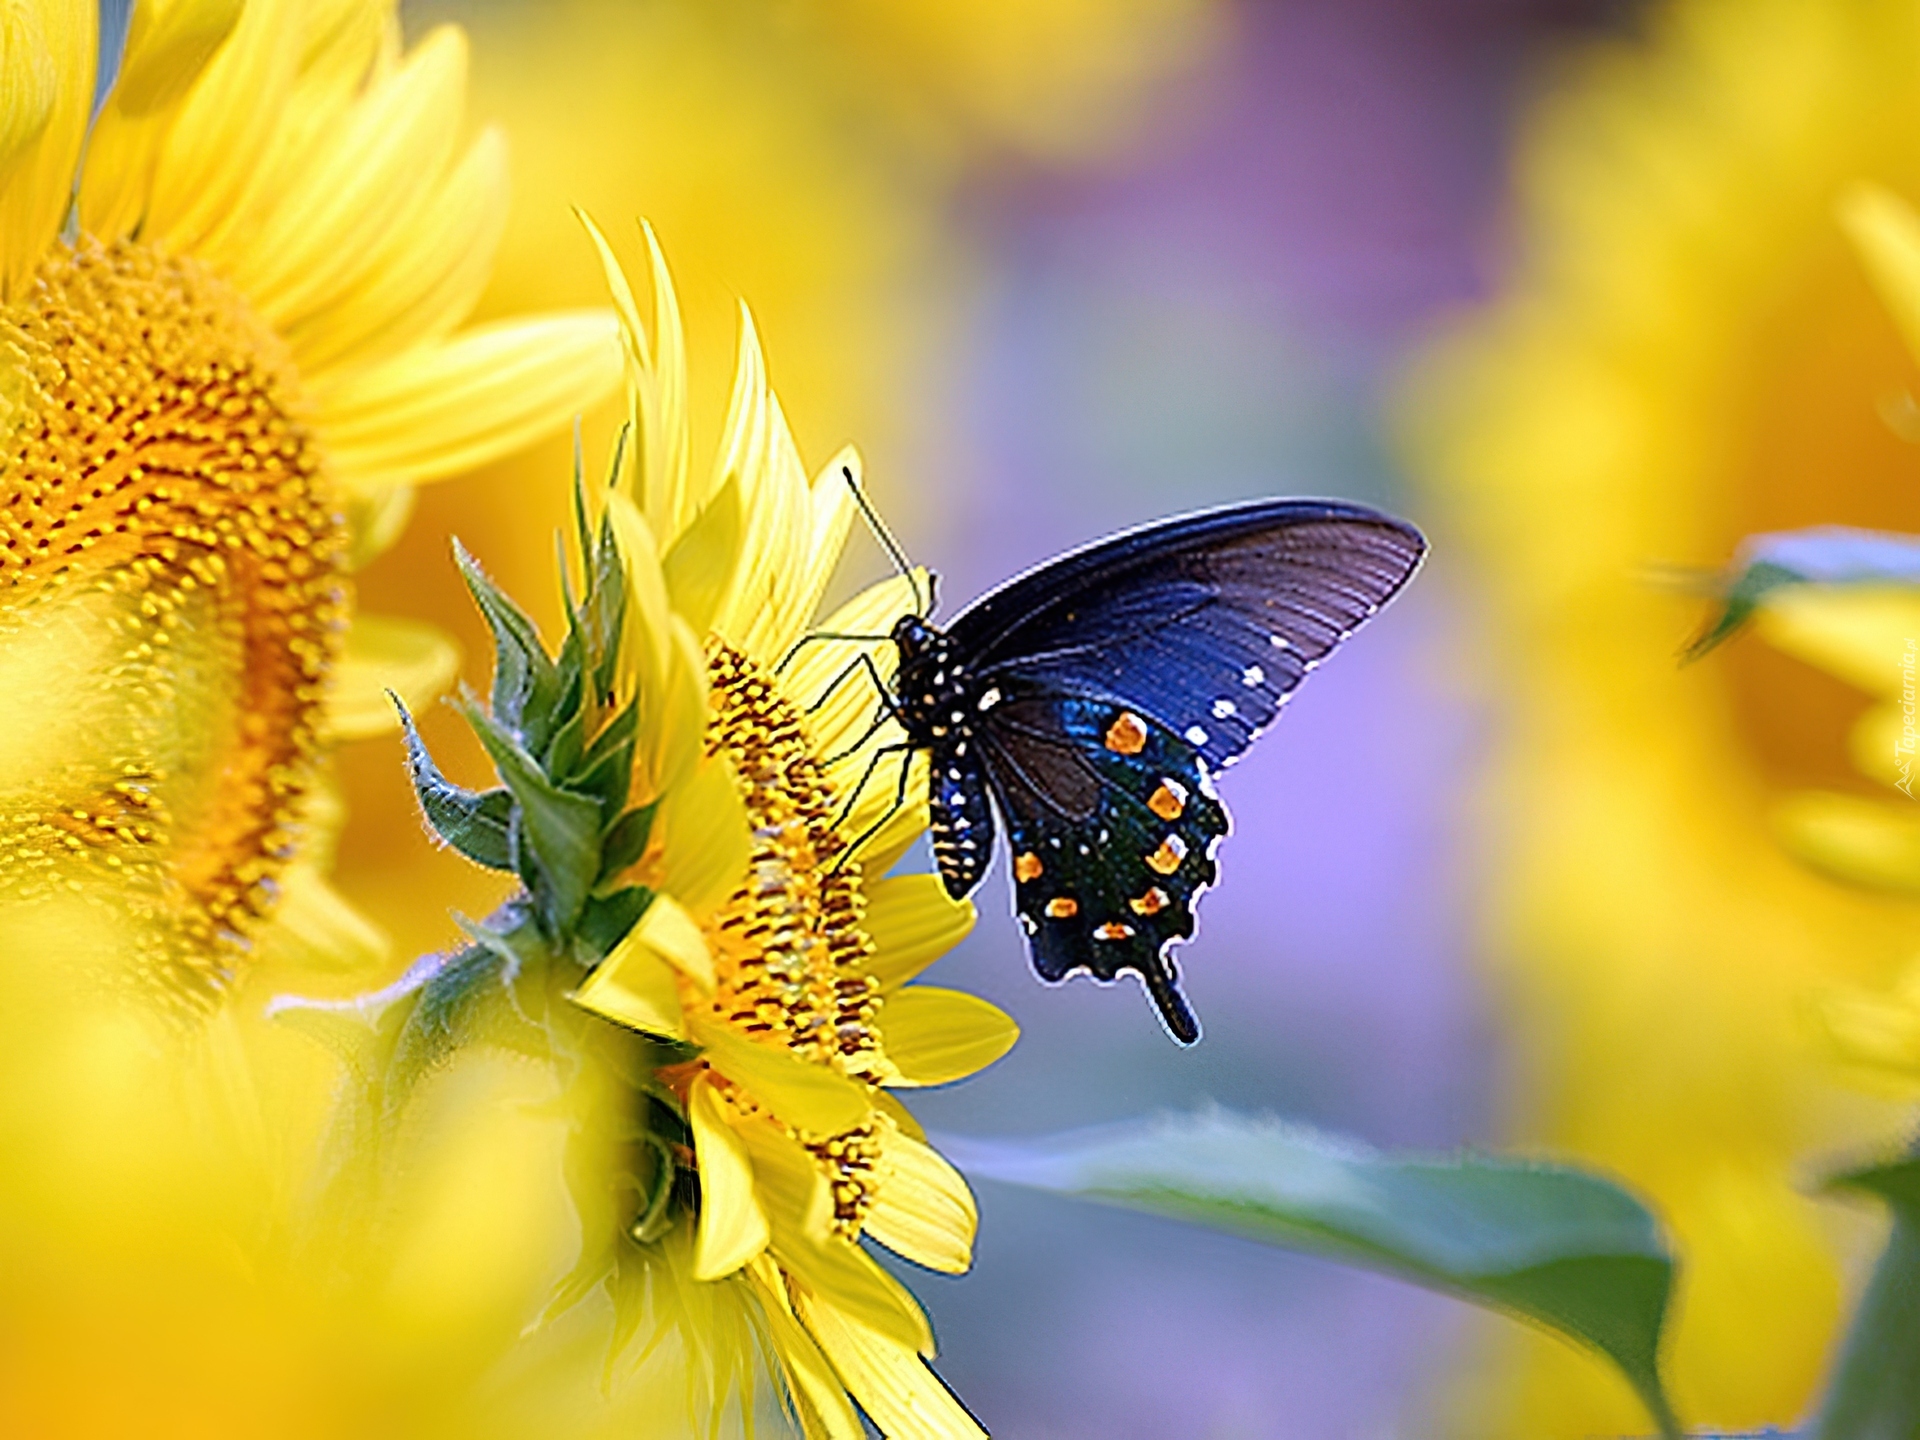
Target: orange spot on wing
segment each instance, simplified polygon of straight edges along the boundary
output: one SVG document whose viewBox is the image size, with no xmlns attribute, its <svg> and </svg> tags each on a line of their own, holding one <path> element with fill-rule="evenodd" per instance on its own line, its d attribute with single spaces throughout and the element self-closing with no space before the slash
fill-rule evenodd
<svg viewBox="0 0 1920 1440">
<path fill-rule="evenodd" d="M 1037 854 L 1028 851 L 1018 856 L 1013 863 L 1013 873 L 1019 882 L 1029 882 L 1039 877 L 1044 872 L 1044 866 Z"/>
<path fill-rule="evenodd" d="M 1165 891 L 1157 886 L 1148 889 L 1142 896 L 1130 899 L 1129 904 L 1135 913 L 1144 916 L 1152 915 L 1167 907 L 1171 902 Z"/>
<path fill-rule="evenodd" d="M 1160 874 L 1171 875 L 1180 865 L 1186 856 L 1187 847 L 1178 835 L 1170 835 L 1162 843 L 1158 849 L 1146 858 L 1147 865 Z"/>
<path fill-rule="evenodd" d="M 1138 754 L 1144 748 L 1148 734 L 1145 723 L 1140 717 L 1129 711 L 1122 711 L 1106 731 L 1105 742 L 1107 748 L 1119 754 L 1130 755 Z"/>
<path fill-rule="evenodd" d="M 1135 932 L 1131 926 L 1116 922 L 1106 922 L 1095 929 L 1094 934 L 1097 939 L 1111 941 L 1131 938 Z"/>
<path fill-rule="evenodd" d="M 1178 819 L 1184 811 L 1188 795 L 1185 787 L 1170 779 L 1163 779 L 1148 801 L 1148 808 L 1163 820 L 1170 821 Z"/>
<path fill-rule="evenodd" d="M 1078 914 L 1078 903 L 1070 897 L 1056 897 L 1048 902 L 1045 908 L 1048 916 L 1057 919 L 1069 919 Z"/>
</svg>

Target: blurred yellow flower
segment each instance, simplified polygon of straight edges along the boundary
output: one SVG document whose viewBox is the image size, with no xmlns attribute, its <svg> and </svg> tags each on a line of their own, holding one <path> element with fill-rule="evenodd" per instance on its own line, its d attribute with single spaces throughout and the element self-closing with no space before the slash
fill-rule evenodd
<svg viewBox="0 0 1920 1440">
<path fill-rule="evenodd" d="M 484 288 L 505 215 L 504 151 L 495 131 L 463 140 L 466 40 L 451 26 L 402 51 L 393 0 L 142 0 L 134 5 L 120 74 L 92 123 L 97 6 L 90 0 L 32 0 L 9 8 L 0 112 L 0 426 L 0 663 L 8 683 L 0 694 L 0 904 L 37 904 L 78 885 L 133 913 L 132 969 L 176 992 L 210 996 L 231 982 L 277 900 L 306 939 L 377 950 L 377 937 L 333 898 L 301 846 L 329 824 L 317 768 L 326 740 L 385 728 L 383 683 L 427 696 L 450 680 L 458 658 L 444 637 L 412 621 L 351 621 L 345 576 L 395 539 L 418 483 L 456 473 L 520 446 L 613 386 L 619 357 L 610 317 L 587 312 L 457 331 Z"/>
<path fill-rule="evenodd" d="M 1678 0 L 1646 16 L 1647 40 L 1593 46 L 1531 119 L 1519 166 L 1523 244 L 1510 296 L 1435 348 L 1412 387 L 1407 437 L 1446 534 L 1486 588 L 1495 670 L 1507 698 L 1490 930 L 1518 1065 L 1513 1126 L 1521 1137 L 1606 1164 L 1660 1204 L 1686 1257 L 1670 1359 L 1678 1407 L 1689 1421 L 1736 1428 L 1798 1420 L 1820 1376 L 1841 1302 L 1841 1265 L 1858 1233 L 1795 1184 L 1808 1157 L 1884 1136 L 1892 1115 L 1842 1091 L 1806 1020 L 1814 996 L 1848 980 L 1882 980 L 1911 947 L 1912 909 L 1881 896 L 1842 889 L 1790 862 L 1775 833 L 1807 832 L 1806 792 L 1885 797 L 1849 765 L 1847 737 L 1866 702 L 1838 681 L 1749 638 L 1684 669 L 1675 660 L 1698 609 L 1644 579 L 1655 564 L 1719 567 L 1744 535 L 1828 523 L 1914 531 L 1914 451 L 1900 433 L 1917 373 L 1835 210 L 1863 178 L 1920 196 L 1920 10 L 1891 0 L 1832 7 L 1793 0 Z M 1474 1433 L 1577 1437 L 1633 1428 L 1632 1400 L 1543 1344 L 1507 1345 L 1470 1392 Z M 1779 608 L 1762 623 L 1784 637 L 1789 613 Z M 1899 675 L 1891 654 L 1874 692 Z"/>
<path fill-rule="evenodd" d="M 654 893 L 645 914 L 577 989 L 577 1005 L 646 1035 L 699 1047 L 658 1072 L 687 1124 L 698 1200 L 690 1237 L 670 1234 L 671 1214 L 640 1219 L 635 1228 L 684 1285 L 715 1285 L 741 1309 L 732 1323 L 708 1316 L 702 1347 L 715 1348 L 714 1331 L 761 1338 L 777 1362 L 780 1384 L 809 1436 L 855 1439 L 863 1432 L 847 1395 L 890 1437 L 973 1437 L 980 1429 L 925 1366 L 934 1344 L 919 1305 L 858 1245 L 863 1234 L 936 1271 L 967 1269 L 977 1214 L 968 1188 L 886 1089 L 956 1081 L 1001 1057 L 1018 1033 L 1004 1013 L 967 994 L 907 983 L 971 929 L 972 905 L 950 901 L 934 875 L 882 876 L 925 826 L 925 773 L 917 766 L 899 806 L 896 784 L 864 785 L 867 757 L 893 726 L 869 724 L 877 699 L 869 682 L 834 684 L 837 673 L 885 675 L 891 646 L 838 640 L 802 645 L 853 518 L 859 457 L 845 450 L 809 480 L 770 385 L 751 322 L 744 320 L 732 404 L 712 467 L 701 477 L 690 464 L 685 349 L 671 279 L 648 231 L 655 308 L 651 338 L 612 255 L 602 246 L 628 342 L 632 465 L 607 504 L 625 568 L 626 617 L 614 709 L 639 698 L 634 800 L 656 804 L 649 845 L 628 874 Z M 824 632 L 873 635 L 910 607 L 913 584 L 904 577 L 872 587 L 824 622 Z M 587 1258 L 573 1288 L 615 1267 Z M 737 1353 L 722 1366 L 744 1384 L 751 1367 Z M 726 1374 L 709 1387 L 724 1399 Z"/>
</svg>

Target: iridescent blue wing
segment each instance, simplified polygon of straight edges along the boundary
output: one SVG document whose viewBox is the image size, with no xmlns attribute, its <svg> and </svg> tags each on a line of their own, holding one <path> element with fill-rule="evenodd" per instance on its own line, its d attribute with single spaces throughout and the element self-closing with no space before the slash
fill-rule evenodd
<svg viewBox="0 0 1920 1440">
<path fill-rule="evenodd" d="M 1170 1030 L 1184 1042 L 1197 1038 L 1198 1026 L 1179 991 L 1168 949 L 1194 932 L 1193 902 L 1216 876 L 1212 850 L 1228 828 L 1227 814 L 1212 794 L 1211 777 L 1245 750 L 1307 673 L 1406 583 L 1425 550 L 1415 528 L 1363 506 L 1291 499 L 1231 507 L 1145 527 L 1070 554 L 997 589 L 958 616 L 948 631 L 969 674 L 999 698 L 975 723 L 983 765 L 1013 848 L 1017 911 L 1028 929 L 1035 968 L 1050 980 L 1083 968 L 1107 980 L 1130 968 L 1140 973 Z"/>
</svg>

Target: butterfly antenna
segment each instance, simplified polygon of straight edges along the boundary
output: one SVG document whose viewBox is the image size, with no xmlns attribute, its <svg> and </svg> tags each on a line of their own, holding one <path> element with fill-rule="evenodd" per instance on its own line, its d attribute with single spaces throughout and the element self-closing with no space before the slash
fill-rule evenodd
<svg viewBox="0 0 1920 1440">
<path fill-rule="evenodd" d="M 886 526 L 869 500 L 850 466 L 842 465 L 842 474 L 864 519 L 900 574 L 907 579 L 913 592 L 915 614 L 923 619 L 929 618 L 932 610 L 932 596 L 922 594 L 919 578 L 902 548 Z"/>
</svg>

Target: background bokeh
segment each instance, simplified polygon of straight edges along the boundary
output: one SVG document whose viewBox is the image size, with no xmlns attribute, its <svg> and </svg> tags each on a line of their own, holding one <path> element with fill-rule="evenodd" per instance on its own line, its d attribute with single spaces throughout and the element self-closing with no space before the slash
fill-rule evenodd
<svg viewBox="0 0 1920 1440">
<path fill-rule="evenodd" d="M 1224 784 L 1237 826 L 1184 971 L 1209 1035 L 1190 1053 L 1170 1045 L 1132 987 L 1034 985 L 997 876 L 982 890 L 982 926 L 935 977 L 991 997 L 1024 1026 L 1016 1053 L 983 1078 L 915 1106 L 930 1126 L 958 1133 L 1029 1133 L 1212 1100 L 1347 1131 L 1379 1145 L 1578 1144 L 1539 1101 L 1552 1018 L 1496 953 L 1510 811 L 1529 802 L 1505 763 L 1525 659 L 1489 640 L 1531 596 L 1489 574 L 1475 508 L 1452 493 L 1461 455 L 1443 421 L 1481 402 L 1445 397 L 1434 338 L 1497 297 L 1526 252 L 1524 164 L 1543 114 L 1587 165 L 1641 163 L 1594 153 L 1554 97 L 1594 81 L 1586 57 L 1658 42 L 1661 24 L 1638 7 L 1592 0 L 1042 0 L 978 8 L 929 0 L 408 0 L 409 29 L 457 19 L 474 37 L 474 111 L 508 127 L 517 198 L 488 312 L 596 302 L 598 271 L 567 207 L 584 206 L 632 257 L 635 216 L 658 228 L 690 318 L 696 427 L 719 428 L 739 300 L 750 302 L 804 456 L 816 463 L 847 439 L 862 445 L 874 490 L 912 554 L 939 571 L 948 608 L 1066 546 L 1159 514 L 1262 493 L 1330 494 L 1382 502 L 1434 528 L 1436 559 L 1411 592 L 1306 689 L 1279 729 Z M 916 1274 L 943 1343 L 942 1371 L 997 1434 L 1022 1437 L 1342 1437 L 1591 1433 L 1635 1423 L 1604 1376 L 1593 1409 L 1522 1423 L 1502 1407 L 1537 1359 L 1513 1355 L 1505 1327 L 1411 1288 L 1168 1225 L 988 1188 L 975 1272 L 959 1281 Z M 426 492 L 406 540 L 361 578 L 366 609 L 429 617 L 462 637 L 476 682 L 484 647 L 446 554 L 454 532 L 550 621 L 551 534 L 561 518 L 569 450 L 561 443 Z M 412 953 L 449 940 L 423 895 L 476 914 L 492 903 L 487 880 L 429 845 L 412 821 L 395 741 L 349 750 L 340 884 Z M 1849 697 L 1794 662 L 1744 653 L 1715 679 L 1749 715 L 1724 759 L 1757 785 L 1835 771 Z M 1899 507 L 1830 516 L 1785 458 L 1751 492 L 1797 498 L 1724 507 L 1731 521 L 1626 559 L 1609 583 L 1632 589 L 1632 560 L 1715 563 L 1744 528 L 1825 518 L 1894 522 Z M 1829 360 L 1856 340 L 1834 329 L 1784 341 L 1779 393 L 1818 382 L 1849 402 Z M 1825 417 L 1780 420 L 1761 386 L 1747 412 L 1778 423 L 1765 453 L 1817 452 Z M 1669 597 L 1635 645 L 1666 670 L 1693 612 Z M 460 726 L 443 714 L 425 728 L 459 779 L 483 775 Z M 1886 355 L 1864 286 L 1838 283 L 1865 349 Z M 1613 498 L 1582 493 L 1570 530 L 1611 521 Z M 845 586 L 881 573 L 881 557 L 856 542 Z M 1497 543 L 1527 547 L 1524 504 Z M 1810 1327 L 1828 1325 L 1838 1297 L 1829 1279 Z M 587 417 L 589 455 L 606 445 L 610 420 Z M 1844 273 L 1837 231 L 1822 263 Z"/>
</svg>

